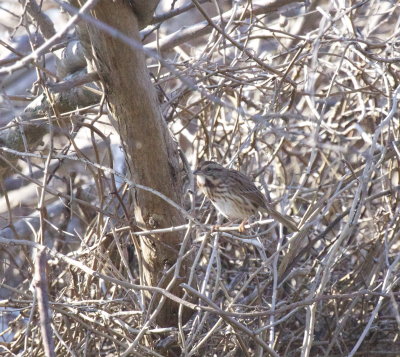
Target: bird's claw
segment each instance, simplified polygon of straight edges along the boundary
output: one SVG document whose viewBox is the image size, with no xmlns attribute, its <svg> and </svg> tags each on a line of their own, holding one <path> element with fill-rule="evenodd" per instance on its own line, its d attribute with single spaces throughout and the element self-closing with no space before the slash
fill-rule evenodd
<svg viewBox="0 0 400 357">
<path fill-rule="evenodd" d="M 211 232 L 215 232 L 219 231 L 220 227 L 222 226 L 218 225 L 213 225 L 211 228 Z"/>
</svg>

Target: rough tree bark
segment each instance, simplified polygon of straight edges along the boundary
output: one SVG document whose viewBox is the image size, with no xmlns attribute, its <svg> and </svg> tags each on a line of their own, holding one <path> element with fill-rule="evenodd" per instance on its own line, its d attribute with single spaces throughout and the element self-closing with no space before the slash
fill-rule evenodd
<svg viewBox="0 0 400 357">
<path fill-rule="evenodd" d="M 180 205 L 183 195 L 181 178 L 179 172 L 179 156 L 176 145 L 161 114 L 157 97 L 146 66 L 144 52 L 139 48 L 133 48 L 119 39 L 118 36 L 111 36 L 100 29 L 95 24 L 82 21 L 80 25 L 80 40 L 86 40 L 86 47 L 93 66 L 98 73 L 103 83 L 110 111 L 117 123 L 117 129 L 123 142 L 128 169 L 128 174 L 135 183 L 145 185 L 166 195 Z M 104 0 L 98 2 L 90 14 L 95 19 L 107 24 L 116 30 L 140 43 L 139 28 L 144 25 L 144 21 L 150 21 L 149 8 L 152 12 L 159 1 L 139 1 L 135 11 L 144 11 L 145 16 L 141 18 L 141 13 L 135 13 L 129 1 L 118 0 L 114 1 Z M 155 235 L 149 238 L 141 238 L 141 251 L 144 264 L 144 284 L 158 287 L 161 278 L 165 276 L 165 271 L 175 263 L 183 237 L 182 233 L 175 232 Z M 143 229 L 151 229 L 175 226 L 185 223 L 182 214 L 156 195 L 140 190 L 133 192 L 133 208 L 136 224 Z M 176 325 L 177 319 L 178 305 L 168 299 L 157 319 L 158 324 L 164 326 Z M 186 280 L 188 270 L 185 261 L 179 275 L 183 278 L 170 290 L 177 295 L 182 295 L 178 284 Z M 70 1 L 81 7 L 85 0 Z M 163 288 L 170 279 L 164 279 Z"/>
</svg>

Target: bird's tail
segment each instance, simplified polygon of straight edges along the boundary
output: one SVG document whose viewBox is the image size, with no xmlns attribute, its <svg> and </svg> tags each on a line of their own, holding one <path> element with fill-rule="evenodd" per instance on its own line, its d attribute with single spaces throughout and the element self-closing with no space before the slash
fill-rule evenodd
<svg viewBox="0 0 400 357">
<path fill-rule="evenodd" d="M 288 229 L 289 229 L 292 234 L 292 232 L 296 232 L 299 230 L 297 225 L 295 221 L 290 217 L 286 215 L 283 215 L 276 210 L 270 205 L 266 203 L 265 207 L 265 211 L 271 216 Z"/>
</svg>

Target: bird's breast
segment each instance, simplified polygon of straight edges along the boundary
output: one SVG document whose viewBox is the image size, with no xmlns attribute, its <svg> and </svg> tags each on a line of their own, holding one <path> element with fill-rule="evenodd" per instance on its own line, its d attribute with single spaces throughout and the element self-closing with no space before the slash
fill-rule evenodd
<svg viewBox="0 0 400 357">
<path fill-rule="evenodd" d="M 201 175 L 200 175 L 198 176 L 197 177 L 197 184 L 201 191 L 209 198 L 211 198 L 210 196 L 215 187 L 215 184 L 208 178 Z"/>
<path fill-rule="evenodd" d="M 231 220 L 247 218 L 247 214 L 244 214 L 244 213 L 236 203 L 229 199 L 219 198 L 221 199 L 212 200 L 213 204 L 220 213 L 227 218 Z"/>
</svg>

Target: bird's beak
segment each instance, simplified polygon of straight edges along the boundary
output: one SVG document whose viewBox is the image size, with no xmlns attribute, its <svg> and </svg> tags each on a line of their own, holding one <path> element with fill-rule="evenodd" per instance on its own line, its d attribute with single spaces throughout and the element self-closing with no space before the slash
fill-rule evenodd
<svg viewBox="0 0 400 357">
<path fill-rule="evenodd" d="M 194 171 L 193 170 L 193 175 L 197 175 L 201 173 L 201 170 L 197 169 Z"/>
</svg>

